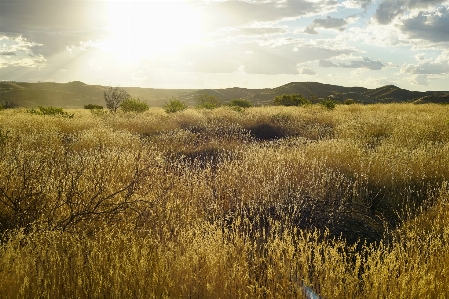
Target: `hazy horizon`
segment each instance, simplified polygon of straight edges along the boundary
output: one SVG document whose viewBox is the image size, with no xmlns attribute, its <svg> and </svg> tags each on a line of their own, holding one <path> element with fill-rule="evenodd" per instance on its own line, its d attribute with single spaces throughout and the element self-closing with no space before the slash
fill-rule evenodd
<svg viewBox="0 0 449 299">
<path fill-rule="evenodd" d="M 139 87 L 168 89 L 243 88 L 273 88 L 292 82 L 316 82 L 351 87 L 355 86 L 375 88 L 390 84 L 413 91 L 449 91 L 449 1 L 427 0 L 312 0 L 241 0 L 237 1 L 215 0 L 156 1 L 44 0 L 0 0 L 0 80 L 28 82 L 52 82 L 63 83 L 78 81 L 94 85 Z"/>
</svg>

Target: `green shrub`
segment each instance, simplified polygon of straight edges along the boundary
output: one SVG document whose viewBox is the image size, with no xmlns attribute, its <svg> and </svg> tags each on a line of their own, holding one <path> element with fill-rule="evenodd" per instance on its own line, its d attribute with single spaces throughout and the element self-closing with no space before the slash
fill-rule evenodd
<svg viewBox="0 0 449 299">
<path fill-rule="evenodd" d="M 27 109 L 26 112 L 31 114 L 42 115 L 57 116 L 61 116 L 65 118 L 73 118 L 74 116 L 74 114 L 70 114 L 62 110 L 64 109 L 56 107 L 49 106 L 51 107 L 38 106 L 38 109 L 33 109 L 35 108 L 29 109 Z"/>
<path fill-rule="evenodd" d="M 310 101 L 299 94 L 284 94 L 281 96 L 276 96 L 273 101 L 274 105 L 289 106 L 299 106 L 306 105 L 311 103 Z"/>
<path fill-rule="evenodd" d="M 356 104 L 356 101 L 353 99 L 346 99 L 344 102 L 345 105 L 349 105 Z"/>
<path fill-rule="evenodd" d="M 327 98 L 328 99 L 324 99 L 320 102 L 320 106 L 321 105 L 327 109 L 331 110 L 334 109 L 337 103 L 337 102 L 331 99 Z"/>
<path fill-rule="evenodd" d="M 86 104 L 88 105 L 84 105 L 84 109 L 90 109 L 88 110 L 97 109 L 103 109 L 103 106 L 94 104 Z"/>
<path fill-rule="evenodd" d="M 188 108 L 186 104 L 174 98 L 173 98 L 167 103 L 165 103 L 163 107 L 166 113 L 174 113 L 180 111 L 186 110 Z"/>
<path fill-rule="evenodd" d="M 249 100 L 245 99 L 233 99 L 229 104 L 229 106 L 233 107 L 248 108 L 253 106 L 251 102 Z"/>
<path fill-rule="evenodd" d="M 149 108 L 148 104 L 147 104 L 139 99 L 133 99 L 131 98 L 124 101 L 120 104 L 120 107 L 125 113 L 130 112 L 134 112 L 139 113 L 147 111 Z"/>
<path fill-rule="evenodd" d="M 202 94 L 204 95 L 200 95 L 197 100 L 197 108 L 210 109 L 214 109 L 219 107 L 222 106 L 222 102 L 217 98 L 214 96 L 206 94 Z"/>
<path fill-rule="evenodd" d="M 0 103 L 0 110 L 3 109 L 9 109 L 16 108 L 17 106 L 17 104 L 11 101 L 2 101 L 4 102 Z"/>
</svg>

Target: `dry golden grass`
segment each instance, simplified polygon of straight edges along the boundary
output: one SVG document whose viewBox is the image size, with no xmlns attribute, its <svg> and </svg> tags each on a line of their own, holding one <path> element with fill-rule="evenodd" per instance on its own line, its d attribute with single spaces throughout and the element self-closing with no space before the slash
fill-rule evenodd
<svg viewBox="0 0 449 299">
<path fill-rule="evenodd" d="M 435 105 L 387 104 L 338 106 L 333 111 L 317 107 L 261 107 L 237 111 L 224 107 L 213 110 L 190 109 L 167 115 L 162 109 L 154 108 L 141 114 L 96 115 L 84 110 L 73 110 L 74 118 L 31 115 L 19 110 L 0 110 L 0 293 L 2 298 L 303 298 L 303 285 L 309 286 L 324 298 L 448 298 L 449 222 L 449 106 Z"/>
</svg>

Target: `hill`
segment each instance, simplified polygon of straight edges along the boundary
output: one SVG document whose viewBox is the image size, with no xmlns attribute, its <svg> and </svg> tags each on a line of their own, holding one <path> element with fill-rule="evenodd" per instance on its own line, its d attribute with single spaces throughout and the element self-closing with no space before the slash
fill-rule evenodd
<svg viewBox="0 0 449 299">
<path fill-rule="evenodd" d="M 134 98 L 139 98 L 153 107 L 160 107 L 173 97 L 185 102 L 190 106 L 194 106 L 199 95 L 204 94 L 212 95 L 225 102 L 238 98 L 244 98 L 249 100 L 255 105 L 270 105 L 274 97 L 283 94 L 301 94 L 306 97 L 324 98 L 329 97 L 337 101 L 342 102 L 349 98 L 361 103 L 380 103 L 403 102 L 430 103 L 449 103 L 449 92 L 435 91 L 421 92 L 405 90 L 393 85 L 389 85 L 374 89 L 370 89 L 362 87 L 346 87 L 315 82 L 293 82 L 275 88 L 251 89 L 237 87 L 221 89 L 162 89 L 131 87 L 122 87 Z M 42 82 L 36 83 L 10 82 L 0 82 L 0 102 L 13 102 L 21 107 L 30 108 L 40 106 L 54 106 L 66 108 L 81 108 L 87 104 L 104 105 L 103 92 L 108 90 L 109 86 L 89 85 L 79 81 L 65 83 Z"/>
</svg>

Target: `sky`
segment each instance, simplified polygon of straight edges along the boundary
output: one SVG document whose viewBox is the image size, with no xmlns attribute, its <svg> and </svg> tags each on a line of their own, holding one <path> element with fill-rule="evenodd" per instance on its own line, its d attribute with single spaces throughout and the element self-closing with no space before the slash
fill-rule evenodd
<svg viewBox="0 0 449 299">
<path fill-rule="evenodd" d="M 0 80 L 27 82 L 62 82 L 78 81 L 108 86 L 135 86 L 155 88 L 180 88 L 185 89 L 243 87 L 248 88 L 272 88 L 292 82 L 319 82 L 329 84 L 375 88 L 391 84 L 410 90 L 449 90 L 449 1 L 429 0 L 209 0 L 161 1 L 148 0 L 132 1 L 69 0 L 0 0 Z"/>
</svg>

